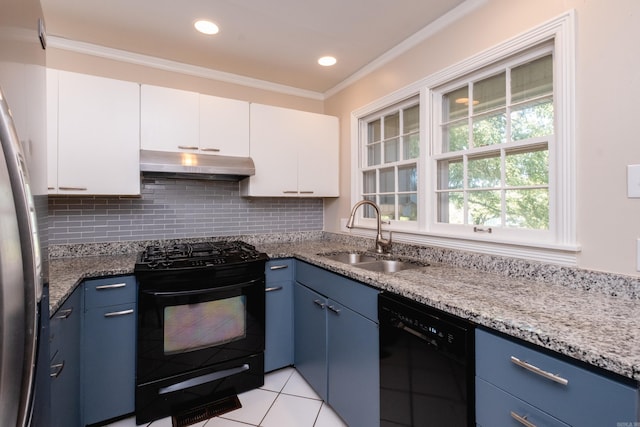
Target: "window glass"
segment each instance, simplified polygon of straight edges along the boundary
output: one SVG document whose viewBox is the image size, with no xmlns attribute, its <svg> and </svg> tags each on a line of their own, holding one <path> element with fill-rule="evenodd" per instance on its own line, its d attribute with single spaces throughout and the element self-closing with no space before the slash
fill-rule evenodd
<svg viewBox="0 0 640 427">
<path fill-rule="evenodd" d="M 501 183 L 501 170 L 500 157 L 495 155 L 491 156 L 483 157 L 473 157 L 468 160 L 468 183 L 467 187 L 472 188 L 490 188 L 499 187 Z"/>
<path fill-rule="evenodd" d="M 511 138 L 515 141 L 536 137 L 551 135 L 554 133 L 554 120 L 553 103 L 551 99 L 543 99 L 519 105 L 511 111 Z"/>
<path fill-rule="evenodd" d="M 480 81 L 473 84 L 473 112 L 476 114 L 499 108 L 504 108 L 506 104 L 506 71 L 499 74 Z"/>
<path fill-rule="evenodd" d="M 479 116 L 473 120 L 473 142 L 475 147 L 480 147 L 489 145 L 500 144 L 506 142 L 506 127 L 507 123 L 505 110 L 504 112 L 503 110 L 496 113 Z"/>
<path fill-rule="evenodd" d="M 394 168 L 389 168 L 385 169 L 380 169 L 380 192 L 384 193 L 395 192 L 395 172 Z"/>
<path fill-rule="evenodd" d="M 516 67 L 511 70 L 511 92 L 512 102 L 515 103 L 543 95 L 551 94 L 553 90 L 553 72 L 552 55 L 548 55 L 523 65 Z"/>
</svg>

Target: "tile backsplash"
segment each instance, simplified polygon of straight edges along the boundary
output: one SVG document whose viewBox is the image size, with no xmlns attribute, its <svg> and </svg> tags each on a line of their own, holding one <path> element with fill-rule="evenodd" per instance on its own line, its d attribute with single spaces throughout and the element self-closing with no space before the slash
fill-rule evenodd
<svg viewBox="0 0 640 427">
<path fill-rule="evenodd" d="M 309 231 L 323 230 L 323 199 L 298 198 L 244 198 L 239 196 L 239 186 L 238 182 L 142 178 L 141 197 L 103 196 L 50 196 L 48 203 L 49 225 L 49 244 L 89 243 L 218 236 L 250 234 Z"/>
</svg>

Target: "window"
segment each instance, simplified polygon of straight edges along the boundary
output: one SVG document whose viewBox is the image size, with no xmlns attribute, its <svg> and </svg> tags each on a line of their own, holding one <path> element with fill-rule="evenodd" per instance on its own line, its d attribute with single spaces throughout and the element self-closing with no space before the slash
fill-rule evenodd
<svg viewBox="0 0 640 427">
<path fill-rule="evenodd" d="M 374 202 L 380 207 L 382 220 L 416 221 L 418 216 L 418 202 L 417 197 L 418 185 L 417 162 L 420 154 L 419 121 L 419 108 L 417 97 L 362 120 L 366 137 L 363 147 L 361 171 L 361 194 L 363 198 Z M 375 215 L 371 206 L 365 205 L 363 218 L 374 218 Z"/>
<path fill-rule="evenodd" d="M 550 227 L 549 172 L 549 149 L 554 139 L 553 54 L 550 45 L 465 77 L 463 85 L 458 82 L 433 91 L 434 105 L 441 105 L 440 114 L 435 114 L 439 122 L 432 141 L 437 178 L 435 184 L 436 222 L 442 224 L 472 225 L 475 232 L 494 232 L 499 228 L 548 231 Z"/>
<path fill-rule="evenodd" d="M 353 180 L 352 204 L 364 198 L 375 202 L 381 207 L 382 219 L 391 221 L 385 228 L 396 231 L 394 240 L 574 265 L 578 249 L 575 232 L 574 54 L 574 15 L 571 11 L 527 32 L 389 95 L 353 113 Z M 369 207 L 362 209 L 356 224 L 362 228 L 372 228 L 374 213 Z"/>
</svg>

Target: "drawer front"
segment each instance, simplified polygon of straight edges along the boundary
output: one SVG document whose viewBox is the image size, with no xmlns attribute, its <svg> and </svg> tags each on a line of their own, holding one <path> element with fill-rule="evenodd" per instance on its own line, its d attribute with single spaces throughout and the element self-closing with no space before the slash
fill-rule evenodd
<svg viewBox="0 0 640 427">
<path fill-rule="evenodd" d="M 296 264 L 296 281 L 348 307 L 354 311 L 370 319 L 377 323 L 377 297 L 379 291 L 361 283 L 352 280 L 307 263 L 298 261 Z"/>
<path fill-rule="evenodd" d="M 592 425 L 596 426 L 615 425 L 620 422 L 636 422 L 638 415 L 638 391 L 632 387 L 600 375 L 515 342 L 478 329 L 476 333 L 476 375 L 537 408 L 571 425 Z M 566 380 L 566 385 L 551 379 Z"/>
<path fill-rule="evenodd" d="M 85 290 L 85 299 L 86 309 L 122 304 L 131 303 L 136 301 L 136 281 L 134 276 L 119 276 L 100 279 L 93 279 L 85 280 L 84 284 Z"/>
<path fill-rule="evenodd" d="M 274 259 L 276 260 L 271 260 L 266 263 L 266 281 L 272 283 L 286 281 L 292 281 L 294 278 L 294 263 L 293 259 Z"/>
<path fill-rule="evenodd" d="M 501 426 L 506 427 L 524 427 L 532 425 L 539 427 L 569 427 L 568 425 L 505 392 L 481 379 L 476 378 L 476 422 L 477 426 L 486 427 Z"/>
</svg>

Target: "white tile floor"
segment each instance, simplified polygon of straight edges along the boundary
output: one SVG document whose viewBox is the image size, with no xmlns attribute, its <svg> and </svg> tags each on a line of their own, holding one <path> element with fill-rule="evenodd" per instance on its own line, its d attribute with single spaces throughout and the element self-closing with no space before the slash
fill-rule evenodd
<svg viewBox="0 0 640 427">
<path fill-rule="evenodd" d="M 321 398 L 317 395 L 300 374 L 293 368 L 285 368 L 266 375 L 264 387 L 238 395 L 242 408 L 224 414 L 220 416 L 192 425 L 196 427 L 245 427 L 249 426 L 270 427 L 348 427 Z M 108 425 L 107 427 L 135 427 L 135 416 Z M 171 418 L 165 418 L 151 423 L 147 427 L 172 427 Z"/>
</svg>

